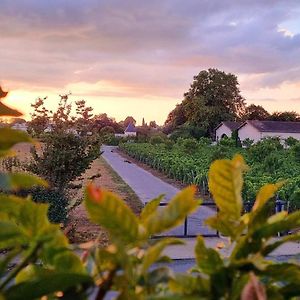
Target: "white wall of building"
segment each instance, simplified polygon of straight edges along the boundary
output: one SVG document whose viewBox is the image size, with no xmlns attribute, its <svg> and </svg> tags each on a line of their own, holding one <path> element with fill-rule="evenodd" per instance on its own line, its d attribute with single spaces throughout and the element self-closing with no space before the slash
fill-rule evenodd
<svg viewBox="0 0 300 300">
<path fill-rule="evenodd" d="M 28 131 L 27 130 L 28 127 L 26 123 L 17 123 L 13 125 L 12 128 L 12 129 L 24 131 Z"/>
<path fill-rule="evenodd" d="M 231 129 L 226 126 L 227 125 L 222 124 L 218 129 L 217 127 L 216 134 L 216 141 L 222 140 L 221 139 L 224 134 L 229 138 L 231 137 L 232 133 Z"/>
<path fill-rule="evenodd" d="M 260 132 L 254 127 L 248 123 L 246 124 L 238 130 L 238 135 L 240 140 L 243 141 L 248 138 L 254 141 L 254 142 L 258 142 L 262 137 L 262 133 Z"/>
<path fill-rule="evenodd" d="M 286 133 L 270 132 L 263 132 L 262 135 L 263 139 L 265 137 L 278 137 L 283 140 L 288 139 L 286 138 L 292 137 L 296 139 L 300 140 L 300 133 Z"/>
<path fill-rule="evenodd" d="M 125 136 L 136 136 L 136 132 L 125 132 Z"/>
<path fill-rule="evenodd" d="M 261 132 L 259 131 L 254 127 L 250 124 L 247 123 L 247 124 L 242 127 L 238 130 L 238 135 L 241 141 L 242 141 L 248 138 L 257 142 L 263 138 L 272 137 L 278 137 L 282 140 L 284 140 L 290 137 L 300 140 L 300 133 L 288 133 L 268 132 Z"/>
</svg>

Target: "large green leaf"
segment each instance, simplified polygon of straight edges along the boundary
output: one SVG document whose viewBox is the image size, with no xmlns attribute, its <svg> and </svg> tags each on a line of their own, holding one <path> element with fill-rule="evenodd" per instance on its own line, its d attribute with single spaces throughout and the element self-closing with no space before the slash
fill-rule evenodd
<svg viewBox="0 0 300 300">
<path fill-rule="evenodd" d="M 9 149 L 18 143 L 25 142 L 27 142 L 32 143 L 33 141 L 31 137 L 26 133 L 22 131 L 16 130 L 9 128 L 5 128 L 0 128 L 0 151 L 5 151 Z"/>
<path fill-rule="evenodd" d="M 26 240 L 25 237 L 22 232 L 18 226 L 11 222 L 4 221 L 0 221 L 0 249 L 15 247 L 15 246 L 20 245 Z"/>
<path fill-rule="evenodd" d="M 68 273 L 67 271 L 63 273 L 57 272 L 49 272 L 43 276 L 36 279 L 20 283 L 11 287 L 7 291 L 3 292 L 5 297 L 10 300 L 28 300 L 40 298 L 47 295 L 52 294 L 59 291 L 65 292 L 71 288 L 77 287 L 81 285 L 85 285 L 87 287 L 93 284 L 92 278 L 86 275 Z"/>
<path fill-rule="evenodd" d="M 241 193 L 243 185 L 243 173 L 247 168 L 243 158 L 241 155 L 237 155 L 231 160 L 226 159 L 213 162 L 210 168 L 208 176 L 209 176 L 209 189 L 213 196 L 213 198 L 221 213 L 225 215 L 229 221 L 235 221 L 239 219 L 241 215 L 243 205 L 242 200 Z"/>
<path fill-rule="evenodd" d="M 272 216 L 263 224 L 259 227 L 254 230 L 250 230 L 245 236 L 241 237 L 232 252 L 231 257 L 237 259 L 245 258 L 252 253 L 256 253 L 260 252 L 264 253 L 268 252 L 269 253 L 281 245 L 285 242 L 285 240 L 281 243 L 272 244 L 268 242 L 272 237 L 276 236 L 278 232 L 282 232 L 291 230 L 300 227 L 300 210 L 288 215 L 285 211 Z M 291 236 L 291 240 L 293 239 Z"/>
<path fill-rule="evenodd" d="M 102 226 L 108 230 L 112 237 L 120 241 L 132 242 L 136 241 L 138 233 L 138 222 L 137 218 L 126 204 L 116 195 L 110 192 L 103 190 L 101 190 L 92 185 L 89 185 L 86 190 L 85 205 L 89 215 L 92 221 Z"/>
<path fill-rule="evenodd" d="M 242 232 L 243 226 L 240 221 L 243 206 L 241 194 L 243 185 L 243 172 L 248 169 L 241 155 L 237 155 L 231 160 L 226 160 L 228 159 L 214 161 L 209 170 L 209 188 L 215 202 L 219 210 L 216 216 L 207 219 L 206 223 L 213 228 L 216 229 L 225 235 L 229 235 L 234 239 Z"/>
<path fill-rule="evenodd" d="M 142 265 L 142 273 L 146 273 L 150 266 L 154 263 L 160 258 L 163 251 L 167 246 L 172 245 L 179 244 L 183 244 L 183 241 L 173 238 L 167 238 L 160 241 L 159 241 L 148 249 L 147 250 L 143 258 Z"/>
<path fill-rule="evenodd" d="M 22 189 L 29 189 L 35 186 L 42 186 L 47 187 L 48 185 L 46 181 L 41 178 L 34 175 L 32 175 L 24 173 L 0 173 L 0 189 L 6 191 Z"/>
<path fill-rule="evenodd" d="M 24 199 L 11 195 L 4 194 L 0 194 L 0 213 L 2 216 L 2 218 L 5 214 L 7 218 L 10 219 L 17 221 L 18 218 L 21 210 L 24 204 Z"/>
<path fill-rule="evenodd" d="M 144 224 L 147 231 L 149 235 L 160 233 L 164 231 L 168 230 L 182 223 L 189 213 L 193 212 L 199 205 L 199 200 L 195 199 L 195 187 L 191 186 L 184 189 L 180 192 L 172 199 L 170 201 L 167 206 L 159 210 L 157 210 L 153 213 L 145 220 Z"/>
<path fill-rule="evenodd" d="M 266 206 L 267 201 L 273 197 L 274 197 L 276 193 L 282 186 L 284 182 L 278 182 L 280 183 L 272 184 L 268 184 L 263 186 L 259 191 L 256 197 L 256 200 L 252 209 L 250 213 L 246 214 L 243 219 L 248 221 L 245 222 L 248 223 L 249 229 L 250 230 L 254 230 L 259 227 L 266 222 L 266 220 L 268 216 L 268 209 Z"/>
<path fill-rule="evenodd" d="M 50 224 L 47 217 L 48 205 L 49 204 L 37 204 L 30 200 L 24 200 L 24 204 L 22 210 L 20 211 L 19 220 L 18 222 L 21 229 L 29 238 L 37 238 Z"/>
<path fill-rule="evenodd" d="M 215 250 L 211 248 L 207 248 L 204 241 L 203 237 L 199 236 L 197 238 L 197 242 L 195 248 L 196 262 L 200 269 L 206 274 L 212 274 L 216 272 L 221 269 L 224 265 L 219 253 Z"/>
<path fill-rule="evenodd" d="M 142 221 L 146 220 L 151 214 L 155 212 L 161 201 L 164 197 L 164 195 L 160 195 L 160 196 L 154 199 L 147 203 L 145 207 L 143 209 L 141 213 L 140 217 Z"/>
<path fill-rule="evenodd" d="M 87 272 L 86 271 L 79 257 L 76 255 L 70 250 L 69 251 L 65 251 L 55 256 L 54 265 L 55 265 L 55 269 L 58 271 L 65 272 L 63 271 L 68 270 L 68 272 L 81 274 L 85 274 Z"/>
<path fill-rule="evenodd" d="M 172 295 L 176 297 L 176 294 L 180 294 L 182 298 L 177 298 L 180 299 L 209 299 L 210 293 L 210 284 L 209 279 L 193 276 L 194 275 L 176 273 L 174 277 L 170 280 L 169 285 L 171 291 L 175 293 L 175 295 Z M 166 299 L 176 299 L 171 297 L 169 298 Z"/>
</svg>

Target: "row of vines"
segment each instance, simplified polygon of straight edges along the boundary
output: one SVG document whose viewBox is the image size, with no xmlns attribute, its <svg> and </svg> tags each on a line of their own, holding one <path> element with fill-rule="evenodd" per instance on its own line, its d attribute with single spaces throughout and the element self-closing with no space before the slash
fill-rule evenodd
<svg viewBox="0 0 300 300">
<path fill-rule="evenodd" d="M 245 178 L 245 185 L 243 191 L 243 197 L 244 201 L 253 201 L 255 198 L 255 192 L 260 187 L 268 182 L 286 181 L 284 185 L 277 194 L 278 198 L 288 201 L 290 210 L 294 210 L 300 208 L 300 143 L 295 141 L 292 146 L 284 146 L 278 139 L 267 139 L 260 142 L 247 148 L 236 147 L 231 140 L 225 141 L 218 145 L 212 145 L 206 142 L 187 139 L 180 139 L 172 146 L 168 143 L 153 144 L 149 143 L 125 143 L 120 145 L 121 149 L 130 156 L 165 174 L 169 177 L 180 181 L 185 184 L 193 184 L 197 185 L 203 195 L 209 194 L 207 181 L 207 177 L 209 166 L 215 159 L 230 158 L 237 153 L 242 154 L 250 168 L 247 172 Z"/>
</svg>

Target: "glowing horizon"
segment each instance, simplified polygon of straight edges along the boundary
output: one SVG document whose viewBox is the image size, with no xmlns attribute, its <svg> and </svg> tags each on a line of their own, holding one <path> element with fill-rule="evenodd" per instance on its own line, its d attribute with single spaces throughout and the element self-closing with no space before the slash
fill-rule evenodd
<svg viewBox="0 0 300 300">
<path fill-rule="evenodd" d="M 48 96 L 46 106 L 52 109 L 57 105 L 58 94 L 72 92 L 71 101 L 85 99 L 88 105 L 94 107 L 94 114 L 105 113 L 119 121 L 131 115 L 140 125 L 143 117 L 148 122 L 154 120 L 159 124 L 163 124 L 168 114 L 182 99 L 195 75 L 204 69 L 215 68 L 237 75 L 240 85 L 240 89 L 248 104 L 253 103 L 264 107 L 271 113 L 275 111 L 300 111 L 300 22 L 298 18 L 300 11 L 300 3 L 291 0 L 273 5 L 256 0 L 243 3 L 233 1 L 226 5 L 215 0 L 202 3 L 192 0 L 184 2 L 167 0 L 146 2 L 134 0 L 118 0 L 111 2 L 93 0 L 70 2 L 66 0 L 55 0 L 48 2 L 33 0 L 29 3 L 19 0 L 13 1 L 3 0 L 0 4 L 0 28 L 1 32 L 0 65 L 0 83 L 4 89 L 10 91 L 7 102 L 25 113 L 25 118 L 29 119 L 30 105 L 38 97 Z"/>
</svg>

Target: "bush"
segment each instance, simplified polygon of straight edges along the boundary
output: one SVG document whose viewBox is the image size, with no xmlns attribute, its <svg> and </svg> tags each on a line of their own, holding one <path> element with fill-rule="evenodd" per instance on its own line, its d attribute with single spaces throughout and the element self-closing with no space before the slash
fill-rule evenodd
<svg viewBox="0 0 300 300">
<path fill-rule="evenodd" d="M 27 170 L 47 180 L 52 188 L 58 189 L 61 193 L 64 191 L 68 183 L 74 180 L 88 169 L 93 160 L 99 156 L 100 151 L 100 147 L 97 141 L 93 141 L 91 137 L 82 137 L 61 131 L 49 134 L 45 139 L 40 153 L 38 153 L 36 148 L 32 148 L 31 155 L 32 153 L 32 159 L 30 163 L 25 166 Z"/>
<path fill-rule="evenodd" d="M 19 196 L 24 197 L 30 195 L 33 201 L 37 203 L 49 203 L 48 216 L 49 220 L 54 223 L 66 223 L 68 211 L 67 212 L 68 200 L 64 193 L 62 193 L 54 189 L 35 188 L 30 190 L 23 190 L 17 193 Z"/>
<path fill-rule="evenodd" d="M 151 135 L 150 142 L 153 146 L 154 145 L 161 144 L 165 142 L 165 140 L 159 135 L 153 135 L 152 137 Z"/>
<path fill-rule="evenodd" d="M 188 154 L 192 154 L 198 151 L 199 145 L 197 141 L 197 140 L 190 138 L 191 139 L 186 139 L 182 141 L 182 143 L 183 151 Z"/>
</svg>

